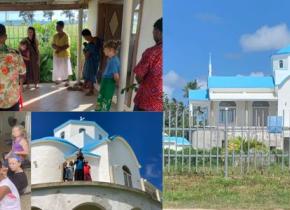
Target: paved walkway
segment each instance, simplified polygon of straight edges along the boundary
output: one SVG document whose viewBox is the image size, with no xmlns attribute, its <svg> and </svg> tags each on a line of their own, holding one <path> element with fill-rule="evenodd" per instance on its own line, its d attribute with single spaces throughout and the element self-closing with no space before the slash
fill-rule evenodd
<svg viewBox="0 0 290 210">
<path fill-rule="evenodd" d="M 24 100 L 24 106 L 23 111 L 90 111 L 94 110 L 96 101 L 96 94 L 92 96 L 85 96 L 85 93 L 80 91 L 68 91 L 66 87 L 62 84 L 58 85 L 51 83 L 41 83 L 38 89 L 24 90 L 23 96 Z M 112 111 L 116 111 L 116 98 L 113 98 Z"/>
</svg>

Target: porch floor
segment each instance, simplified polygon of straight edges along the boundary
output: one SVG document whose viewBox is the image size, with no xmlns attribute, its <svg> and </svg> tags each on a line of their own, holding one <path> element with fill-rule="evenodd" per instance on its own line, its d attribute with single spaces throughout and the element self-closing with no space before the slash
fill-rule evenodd
<svg viewBox="0 0 290 210">
<path fill-rule="evenodd" d="M 93 96 L 85 96 L 85 92 L 77 91 L 68 91 L 66 87 L 62 84 L 57 85 L 53 83 L 40 83 L 38 89 L 34 89 L 28 90 L 24 85 L 23 99 L 23 103 L 24 107 L 23 107 L 22 111 L 78 111 L 91 111 L 95 109 L 96 100 L 97 96 L 97 90 Z M 111 111 L 116 111 L 116 97 L 114 97 L 113 100 Z"/>
</svg>

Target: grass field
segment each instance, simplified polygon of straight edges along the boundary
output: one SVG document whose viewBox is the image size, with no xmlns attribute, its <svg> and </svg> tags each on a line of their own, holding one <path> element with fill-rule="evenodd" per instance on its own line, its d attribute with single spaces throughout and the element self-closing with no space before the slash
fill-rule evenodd
<svg viewBox="0 0 290 210">
<path fill-rule="evenodd" d="M 290 175 L 289 172 L 287 174 L 275 175 L 247 175 L 240 177 L 233 176 L 227 179 L 221 178 L 221 176 L 185 175 L 164 175 L 164 181 L 163 195 L 164 201 L 163 203 L 165 208 L 200 208 L 223 209 L 261 209 L 265 210 L 269 209 L 290 210 Z"/>
</svg>

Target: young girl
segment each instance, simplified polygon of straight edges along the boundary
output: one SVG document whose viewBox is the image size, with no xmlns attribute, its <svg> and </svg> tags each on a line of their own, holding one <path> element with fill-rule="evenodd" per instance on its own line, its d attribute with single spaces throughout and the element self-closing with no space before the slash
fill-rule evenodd
<svg viewBox="0 0 290 210">
<path fill-rule="evenodd" d="M 28 182 L 27 177 L 22 168 L 21 167 L 21 159 L 16 155 L 12 155 L 12 156 L 8 158 L 9 168 L 10 169 L 12 173 L 8 174 L 9 179 L 11 180 L 16 187 L 18 191 L 19 194 L 22 195 L 24 193 L 25 189 L 28 185 Z"/>
<path fill-rule="evenodd" d="M 116 86 L 120 85 L 119 84 L 119 80 L 120 74 L 119 76 L 120 68 L 120 61 L 117 55 L 120 44 L 120 42 L 118 41 L 110 40 L 104 44 L 104 53 L 108 58 L 106 65 L 106 67 L 102 77 L 101 85 L 99 95 L 97 100 L 97 104 L 96 111 L 109 111 L 111 107 L 112 98 L 114 94 Z"/>
<path fill-rule="evenodd" d="M 15 186 L 7 176 L 7 169 L 2 167 L 2 163 L 0 161 L 0 209 L 3 210 L 21 210 L 20 199 L 17 189 Z"/>
<path fill-rule="evenodd" d="M 21 125 L 17 125 L 12 128 L 12 141 L 13 139 L 12 147 L 11 151 L 5 156 L 5 159 L 7 159 L 13 154 L 18 155 L 22 161 L 26 158 L 29 153 L 29 148 L 27 140 L 27 134 L 25 128 Z"/>
<path fill-rule="evenodd" d="M 19 50 L 22 56 L 26 66 L 26 74 L 28 77 L 29 72 L 29 68 L 30 54 L 28 47 L 28 45 L 27 40 L 23 40 L 20 42 L 19 49 Z M 29 83 L 29 79 L 27 79 L 27 89 L 29 89 L 30 85 Z"/>
<path fill-rule="evenodd" d="M 73 181 L 74 173 L 74 162 L 72 161 L 70 161 L 68 166 L 66 170 L 66 177 L 67 181 Z"/>
<path fill-rule="evenodd" d="M 92 181 L 90 171 L 91 168 L 89 164 L 88 165 L 88 161 L 85 161 L 84 164 L 84 180 L 87 181 Z"/>
</svg>

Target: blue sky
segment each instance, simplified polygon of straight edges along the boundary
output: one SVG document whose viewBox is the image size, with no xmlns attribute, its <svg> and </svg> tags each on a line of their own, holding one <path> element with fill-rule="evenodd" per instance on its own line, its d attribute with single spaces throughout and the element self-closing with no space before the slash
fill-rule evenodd
<svg viewBox="0 0 290 210">
<path fill-rule="evenodd" d="M 141 171 L 141 176 L 148 180 L 160 189 L 162 189 L 162 113 L 88 113 L 69 113 L 71 112 L 40 113 L 34 112 L 32 115 L 32 139 L 36 139 L 48 136 L 53 136 L 53 129 L 70 119 L 80 120 L 80 116 L 85 117 L 85 120 L 94 121 L 110 134 L 110 136 L 119 135 L 125 138 L 134 150 L 139 161 L 142 166 Z"/>
<path fill-rule="evenodd" d="M 253 75 L 257 76 L 268 75 L 272 74 L 270 56 L 279 49 L 290 44 L 290 20 L 289 16 L 290 0 L 266 0 L 262 1 L 242 0 L 238 1 L 228 0 L 180 0 L 176 1 L 168 0 L 164 0 L 164 74 L 164 84 L 165 92 L 170 96 L 183 101 L 181 88 L 182 89 L 187 81 L 197 79 L 203 87 L 206 85 L 206 80 L 208 72 L 208 67 L 209 53 L 212 52 L 213 75 Z"/>
</svg>

